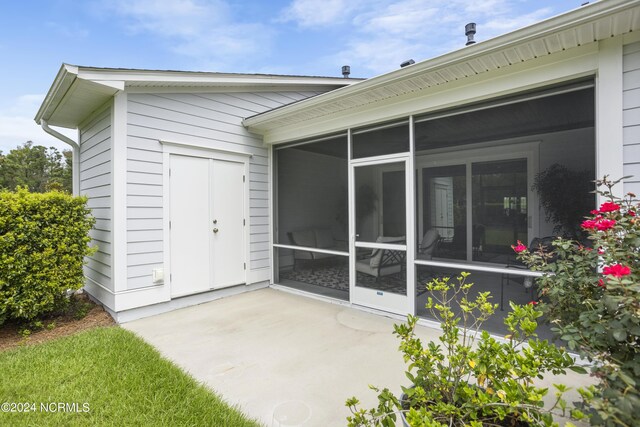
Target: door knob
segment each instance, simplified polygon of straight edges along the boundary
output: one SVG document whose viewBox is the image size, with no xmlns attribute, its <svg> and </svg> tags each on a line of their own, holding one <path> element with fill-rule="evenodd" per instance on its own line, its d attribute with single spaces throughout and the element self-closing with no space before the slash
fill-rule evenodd
<svg viewBox="0 0 640 427">
<path fill-rule="evenodd" d="M 213 224 L 217 224 L 217 219 L 214 219 L 213 222 Z"/>
<path fill-rule="evenodd" d="M 214 228 L 213 231 L 213 233 L 217 233 L 219 231 L 218 228 Z"/>
</svg>

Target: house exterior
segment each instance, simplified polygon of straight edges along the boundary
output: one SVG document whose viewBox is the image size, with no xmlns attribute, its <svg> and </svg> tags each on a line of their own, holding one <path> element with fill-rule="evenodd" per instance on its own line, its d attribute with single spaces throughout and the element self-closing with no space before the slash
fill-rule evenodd
<svg viewBox="0 0 640 427">
<path fill-rule="evenodd" d="M 640 0 L 603 0 L 502 36 L 362 81 L 355 79 L 107 69 L 63 65 L 35 119 L 46 131 L 56 134 L 48 125 L 79 129 L 74 149 L 74 193 L 86 195 L 98 223 L 91 234 L 100 251 L 87 261 L 85 289 L 121 321 L 268 286 L 318 295 L 360 306 L 400 314 L 419 312 L 425 295 L 420 284 L 434 275 L 466 270 L 476 272 L 480 285 L 496 291 L 503 301 L 530 297 L 521 290 L 533 273 L 509 265 L 510 243 L 552 235 L 557 228 L 540 204 L 545 195 L 534 186 L 542 176 L 560 168 L 583 177 L 627 177 L 619 191 L 640 193 Z"/>
</svg>

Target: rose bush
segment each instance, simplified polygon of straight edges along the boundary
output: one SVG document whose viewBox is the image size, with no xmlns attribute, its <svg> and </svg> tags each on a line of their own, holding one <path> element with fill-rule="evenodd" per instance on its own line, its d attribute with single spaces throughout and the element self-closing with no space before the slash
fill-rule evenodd
<svg viewBox="0 0 640 427">
<path fill-rule="evenodd" d="M 537 280 L 543 303 L 539 305 L 553 325 L 553 329 L 568 346 L 592 362 L 591 373 L 599 380 L 597 387 L 582 391 L 585 402 L 592 410 L 591 424 L 595 425 L 616 426 L 637 426 L 640 422 L 640 304 L 640 220 L 637 216 L 640 207 L 631 192 L 621 198 L 614 197 L 612 189 L 619 181 L 612 182 L 606 177 L 597 181 L 598 193 L 606 199 L 581 225 L 592 245 L 586 246 L 576 241 L 559 238 L 554 241 L 552 252 L 541 248 L 524 248 L 513 246 L 519 258 L 532 269 L 546 273 Z"/>
</svg>

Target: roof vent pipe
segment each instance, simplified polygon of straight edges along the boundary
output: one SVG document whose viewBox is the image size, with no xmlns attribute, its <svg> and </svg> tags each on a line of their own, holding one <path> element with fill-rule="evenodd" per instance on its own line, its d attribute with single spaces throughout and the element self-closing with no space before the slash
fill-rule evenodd
<svg viewBox="0 0 640 427">
<path fill-rule="evenodd" d="M 474 40 L 474 36 L 476 33 L 476 23 L 468 23 L 465 27 L 465 34 L 467 37 L 466 47 L 477 42 Z"/>
<path fill-rule="evenodd" d="M 406 67 L 410 65 L 415 64 L 415 62 L 412 58 L 401 63 L 400 66 L 402 68 Z"/>
<path fill-rule="evenodd" d="M 344 78 L 348 78 L 350 74 L 350 67 L 349 65 L 346 65 L 342 66 L 342 74 Z"/>
</svg>

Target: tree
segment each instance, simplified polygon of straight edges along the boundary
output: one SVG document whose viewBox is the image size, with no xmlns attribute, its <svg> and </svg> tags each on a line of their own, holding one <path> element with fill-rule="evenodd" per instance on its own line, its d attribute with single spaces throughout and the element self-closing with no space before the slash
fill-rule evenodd
<svg viewBox="0 0 640 427">
<path fill-rule="evenodd" d="M 6 155 L 0 154 L 0 188 L 15 190 L 17 186 L 27 187 L 34 192 L 43 192 L 53 189 L 64 191 L 71 193 L 72 189 L 72 154 L 71 150 L 65 150 L 61 153 L 54 147 L 47 148 L 39 145 L 33 145 L 32 140 L 25 143 L 13 149 Z"/>
</svg>

